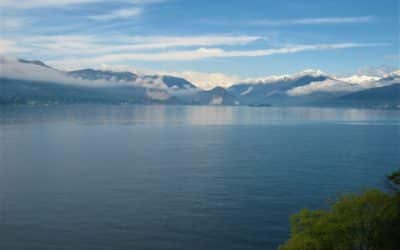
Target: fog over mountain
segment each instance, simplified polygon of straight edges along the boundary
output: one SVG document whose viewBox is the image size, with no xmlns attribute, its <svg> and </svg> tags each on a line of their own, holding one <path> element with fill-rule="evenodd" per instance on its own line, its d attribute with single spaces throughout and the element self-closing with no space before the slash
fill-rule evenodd
<svg viewBox="0 0 400 250">
<path fill-rule="evenodd" d="M 191 84 L 185 81 L 186 85 L 182 83 L 182 79 L 173 77 L 157 75 L 141 75 L 128 72 L 119 72 L 89 69 L 85 69 L 73 71 L 62 71 L 51 67 L 40 61 L 32 61 L 7 57 L 1 57 L 0 60 L 1 69 L 0 73 L 0 77 L 4 78 L 24 80 L 35 81 L 50 82 L 73 85 L 96 87 L 103 87 L 128 86 L 154 88 L 166 89 L 170 88 L 179 89 L 185 89 L 196 88 Z M 177 80 L 176 84 L 174 84 L 174 80 Z"/>
<path fill-rule="evenodd" d="M 245 79 L 227 88 L 218 86 L 209 90 L 203 90 L 184 78 L 169 75 L 143 74 L 138 72 L 85 69 L 70 71 L 62 71 L 49 66 L 45 63 L 37 60 L 33 61 L 8 57 L 0 57 L 0 63 L 1 67 L 0 74 L 2 90 L 1 97 L 3 103 L 8 103 L 85 102 L 93 102 L 94 100 L 115 103 L 156 103 L 202 105 L 285 105 L 333 105 L 337 103 L 343 105 L 345 97 L 349 94 L 369 90 L 368 95 L 372 98 L 375 88 L 380 94 L 379 103 L 375 100 L 374 105 L 385 106 L 385 99 L 380 88 L 400 83 L 400 71 L 395 71 L 382 76 L 356 75 L 344 77 L 337 77 L 318 70 L 306 70 L 290 75 L 270 76 L 254 79 Z M 400 103 L 395 94 L 390 96 L 390 107 L 397 107 Z M 364 97 L 363 102 L 351 102 L 367 105 Z M 40 92 L 47 93 L 45 98 Z M 73 88 L 72 92 L 65 91 Z M 64 93 L 58 89 L 63 88 Z M 353 100 L 358 96 L 354 95 Z M 65 98 L 61 98 L 65 94 Z"/>
</svg>

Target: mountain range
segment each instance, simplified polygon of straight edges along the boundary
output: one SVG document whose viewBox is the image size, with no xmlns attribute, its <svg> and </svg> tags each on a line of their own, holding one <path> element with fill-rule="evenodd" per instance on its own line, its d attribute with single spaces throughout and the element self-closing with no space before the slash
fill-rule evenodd
<svg viewBox="0 0 400 250">
<path fill-rule="evenodd" d="M 380 77 L 364 76 L 355 76 L 344 78 L 336 77 L 317 70 L 306 70 L 293 75 L 271 76 L 260 79 L 250 79 L 234 84 L 229 88 L 217 87 L 210 90 L 204 90 L 199 88 L 194 84 L 183 78 L 170 75 L 153 75 L 105 70 L 85 69 L 70 71 L 62 71 L 49 66 L 42 61 L 0 57 L 0 104 L 4 105 L 27 104 L 36 104 L 103 103 L 122 104 L 126 103 L 137 104 L 173 104 L 196 105 L 238 105 L 261 106 L 339 106 L 385 108 L 400 108 L 400 70 Z"/>
</svg>

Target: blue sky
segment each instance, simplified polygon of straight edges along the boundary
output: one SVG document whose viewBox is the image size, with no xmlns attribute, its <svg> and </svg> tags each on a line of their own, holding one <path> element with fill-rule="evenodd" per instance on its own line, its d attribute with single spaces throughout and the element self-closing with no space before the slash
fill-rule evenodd
<svg viewBox="0 0 400 250">
<path fill-rule="evenodd" d="M 390 69 L 399 68 L 399 0 L 361 1 L 346 1 L 342 0 L 330 1 L 270 1 L 266 0 L 238 1 L 141 0 L 124 0 L 116 1 L 94 0 L 0 0 L 1 13 L 1 22 L 0 53 L 29 59 L 39 59 L 61 69 L 72 69 L 85 67 L 147 70 L 157 72 L 183 72 L 205 78 L 204 73 L 214 73 L 212 80 L 227 81 L 268 75 L 290 73 L 310 68 L 320 69 L 333 74 L 347 74 L 379 68 Z"/>
</svg>

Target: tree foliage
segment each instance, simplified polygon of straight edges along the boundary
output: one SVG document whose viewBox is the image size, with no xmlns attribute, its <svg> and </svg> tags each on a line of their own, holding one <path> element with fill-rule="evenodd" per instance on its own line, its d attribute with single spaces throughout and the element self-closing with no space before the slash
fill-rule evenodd
<svg viewBox="0 0 400 250">
<path fill-rule="evenodd" d="M 396 192 L 400 192 L 400 170 L 399 170 L 387 176 L 387 178 L 389 182 L 390 187 L 396 191 Z"/>
<path fill-rule="evenodd" d="M 399 193 L 397 192 L 390 194 L 377 190 L 369 190 L 359 195 L 343 195 L 337 202 L 333 204 L 329 210 L 312 210 L 304 209 L 297 214 L 293 215 L 291 219 L 291 238 L 283 245 L 278 249 L 283 250 L 371 250 L 393 250 L 400 249 L 400 210 Z M 388 177 L 389 181 L 400 178 L 399 172 Z"/>
</svg>

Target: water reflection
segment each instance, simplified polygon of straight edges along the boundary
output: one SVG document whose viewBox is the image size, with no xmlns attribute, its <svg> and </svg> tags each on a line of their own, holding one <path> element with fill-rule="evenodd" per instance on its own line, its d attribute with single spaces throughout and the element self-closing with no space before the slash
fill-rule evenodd
<svg viewBox="0 0 400 250">
<path fill-rule="evenodd" d="M 47 122 L 81 123 L 94 124 L 105 124 L 114 123 L 129 125 L 204 125 L 240 125 L 297 124 L 322 122 L 353 124 L 400 124 L 400 110 L 394 110 L 348 109 L 338 108 L 304 108 L 298 107 L 294 108 L 264 107 L 257 108 L 251 107 L 227 107 L 205 106 L 144 106 L 140 105 L 134 106 L 115 106 L 93 105 L 74 105 L 68 106 L 26 107 L 2 107 L 0 114 L 0 124 L 9 124 Z"/>
<path fill-rule="evenodd" d="M 1 107 L 0 115 L 0 249 L 121 249 L 274 249 L 289 237 L 289 215 L 304 207 L 317 208 L 336 194 L 371 187 L 383 187 L 383 176 L 393 171 L 400 160 L 399 111 L 342 109 L 289 108 L 214 107 L 196 106 L 117 106 L 82 105 L 78 106 L 32 107 Z M 374 124 L 371 126 L 343 126 L 338 124 Z"/>
</svg>

